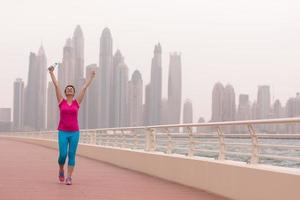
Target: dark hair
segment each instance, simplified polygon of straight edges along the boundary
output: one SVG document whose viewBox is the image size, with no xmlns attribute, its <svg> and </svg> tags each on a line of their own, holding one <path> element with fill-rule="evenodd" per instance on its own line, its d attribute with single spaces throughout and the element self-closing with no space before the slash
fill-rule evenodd
<svg viewBox="0 0 300 200">
<path fill-rule="evenodd" d="M 66 95 L 66 91 L 67 87 L 72 87 L 74 91 L 75 94 L 75 87 L 72 85 L 67 85 L 65 88 L 64 92 Z"/>
</svg>

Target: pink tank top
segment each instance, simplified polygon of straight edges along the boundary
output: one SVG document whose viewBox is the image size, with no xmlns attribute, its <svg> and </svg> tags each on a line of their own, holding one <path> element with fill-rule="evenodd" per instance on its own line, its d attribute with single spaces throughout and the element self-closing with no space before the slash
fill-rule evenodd
<svg viewBox="0 0 300 200">
<path fill-rule="evenodd" d="M 66 99 L 63 99 L 59 104 L 60 115 L 60 119 L 59 124 L 57 129 L 63 131 L 79 131 L 78 118 L 78 111 L 80 106 L 79 105 L 76 99 L 72 101 L 72 104 L 70 105 L 68 104 Z"/>
</svg>

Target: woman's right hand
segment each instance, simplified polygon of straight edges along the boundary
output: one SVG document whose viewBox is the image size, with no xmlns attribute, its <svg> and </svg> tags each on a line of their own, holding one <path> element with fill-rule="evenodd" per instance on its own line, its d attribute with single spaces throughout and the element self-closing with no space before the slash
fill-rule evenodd
<svg viewBox="0 0 300 200">
<path fill-rule="evenodd" d="M 51 65 L 48 69 L 51 74 L 54 70 L 54 67 L 52 66 Z"/>
</svg>

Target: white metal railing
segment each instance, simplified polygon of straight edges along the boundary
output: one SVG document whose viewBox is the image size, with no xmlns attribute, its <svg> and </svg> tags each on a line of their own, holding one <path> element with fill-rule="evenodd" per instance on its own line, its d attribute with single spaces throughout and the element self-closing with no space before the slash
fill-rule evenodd
<svg viewBox="0 0 300 200">
<path fill-rule="evenodd" d="M 300 118 L 284 118 L 280 119 L 253 120 L 241 121 L 216 122 L 166 125 L 148 126 L 115 128 L 87 129 L 80 130 L 80 143 L 85 144 L 123 148 L 130 149 L 135 149 L 153 152 L 154 151 L 163 152 L 167 154 L 183 154 L 189 157 L 200 156 L 211 157 L 220 160 L 234 160 L 243 161 L 252 164 L 264 163 L 269 164 L 278 164 L 278 162 L 285 162 L 284 166 L 289 166 L 290 164 L 295 167 L 300 167 L 300 133 L 290 134 L 282 132 L 278 133 L 274 133 L 274 126 L 281 124 L 287 126 L 300 126 Z M 1 135 L 16 137 L 21 137 L 51 140 L 57 140 L 57 131 L 36 131 L 34 132 L 16 132 L 2 133 Z M 266 133 L 266 129 L 273 130 L 273 133 Z"/>
</svg>

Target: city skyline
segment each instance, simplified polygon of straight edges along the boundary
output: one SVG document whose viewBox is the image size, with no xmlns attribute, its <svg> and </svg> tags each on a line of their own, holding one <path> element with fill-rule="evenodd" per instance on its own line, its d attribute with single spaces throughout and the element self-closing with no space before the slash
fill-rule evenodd
<svg viewBox="0 0 300 200">
<path fill-rule="evenodd" d="M 110 94 L 102 94 L 103 89 L 96 89 L 92 103 L 99 106 L 96 110 L 102 114 L 100 101 L 96 102 L 95 95 L 107 96 L 109 104 L 104 106 L 108 111 L 107 116 L 98 114 L 95 125 L 88 125 L 88 117 L 87 113 L 91 112 L 84 100 L 79 115 L 79 122 L 82 128 L 119 127 L 130 126 L 131 114 L 129 108 L 129 99 L 132 91 L 130 89 L 129 70 L 119 49 L 114 51 L 112 43 L 113 39 L 109 28 L 104 28 L 100 38 L 100 54 L 99 64 L 102 68 L 98 68 L 96 64 L 91 64 L 84 67 L 84 41 L 83 33 L 79 24 L 75 28 L 72 38 L 67 38 L 63 51 L 62 63 L 58 63 L 58 78 L 61 88 L 68 84 L 74 84 L 78 90 L 86 78 L 82 75 L 85 67 L 86 72 L 85 76 L 89 72 L 92 65 L 99 74 L 102 71 L 106 72 L 100 76 L 96 82 L 97 88 L 104 84 L 100 80 L 108 82 L 107 90 Z M 151 62 L 153 79 L 145 88 L 149 87 L 149 105 L 142 99 L 147 98 L 147 91 L 143 97 L 144 89 L 141 85 L 140 98 L 140 102 L 144 108 L 140 109 L 140 114 L 134 113 L 143 117 L 147 116 L 144 121 L 138 124 L 151 125 L 169 123 L 173 124 L 182 122 L 186 124 L 185 107 L 187 102 L 192 104 L 191 100 L 187 98 L 185 104 L 181 106 L 181 53 L 173 52 L 169 53 L 168 99 L 162 97 L 162 76 L 161 56 L 162 50 L 160 42 L 154 46 L 154 54 Z M 258 85 L 257 100 L 250 101 L 248 94 L 235 95 L 234 87 L 230 84 L 223 86 L 222 82 L 217 82 L 214 86 L 212 94 L 212 101 L 211 118 L 204 119 L 202 115 L 193 117 L 187 121 L 194 122 L 198 120 L 203 121 L 233 121 L 237 119 L 265 119 L 271 116 L 280 117 L 288 116 L 290 112 L 285 112 L 281 111 L 282 107 L 281 101 L 277 99 L 271 99 L 270 85 Z M 30 52 L 29 61 L 29 70 L 28 77 L 31 77 L 24 89 L 24 97 L 16 100 L 27 102 L 30 101 L 26 90 L 26 86 L 32 92 L 34 87 L 38 91 L 43 93 L 40 96 L 41 100 L 36 99 L 36 103 L 41 106 L 35 111 L 30 113 L 32 117 L 46 122 L 40 125 L 27 122 L 30 118 L 25 119 L 24 128 L 27 125 L 44 129 L 54 128 L 58 118 L 55 108 L 54 88 L 51 82 L 48 83 L 47 92 L 42 88 L 45 84 L 45 73 L 41 71 L 37 71 L 38 67 L 45 68 L 47 60 L 44 47 L 40 46 L 37 54 Z M 250 114 L 243 112 L 247 116 L 242 116 L 240 110 L 240 104 L 248 104 L 243 101 L 253 104 L 248 107 L 252 110 Z M 101 118 L 107 118 L 107 124 L 103 126 Z M 46 101 L 47 97 L 47 107 L 42 109 L 41 104 Z M 290 97 L 286 103 L 287 110 L 289 108 L 289 103 L 293 97 Z M 22 78 L 16 78 L 14 85 L 18 82 L 23 82 Z M 43 74 L 38 79 L 34 79 L 36 73 Z M 145 113 L 145 110 L 156 110 L 156 112 Z M 25 110 L 29 108 L 23 108 L 25 115 L 30 112 Z M 42 81 L 40 86 L 33 84 Z M 240 98 L 238 104 L 236 104 L 236 98 Z M 15 91 L 15 96 L 19 96 L 18 91 Z M 108 71 L 102 67 L 108 66 Z M 12 108 L 12 112 L 21 112 L 17 111 Z M 274 112 L 272 109 L 272 104 L 274 104 Z M 151 86 L 151 82 L 156 84 Z M 14 113 L 12 116 L 19 115 Z M 139 71 L 135 70 L 133 74 Z M 142 81 L 142 74 L 140 78 Z"/>
<path fill-rule="evenodd" d="M 28 56 L 28 51 L 36 51 L 42 43 L 47 53 L 48 63 L 57 62 L 62 59 L 62 48 L 66 40 L 73 31 L 76 24 L 80 24 L 84 32 L 85 40 L 85 66 L 92 63 L 98 63 L 99 36 L 104 27 L 109 26 L 114 36 L 114 47 L 122 50 L 131 74 L 136 69 L 142 72 L 145 85 L 149 83 L 150 77 L 150 62 L 154 44 L 161 43 L 163 47 L 162 57 L 163 79 L 163 87 L 162 98 L 167 97 L 168 61 L 169 53 L 175 51 L 182 52 L 182 80 L 182 99 L 191 99 L 194 107 L 194 122 L 200 115 L 210 120 L 211 112 L 211 90 L 216 82 L 229 83 L 234 86 L 236 94 L 248 93 L 251 101 L 256 100 L 257 85 L 270 85 L 272 100 L 279 98 L 283 104 L 299 90 L 297 77 L 296 75 L 299 70 L 299 29 L 295 27 L 293 22 L 299 19 L 298 9 L 300 5 L 293 0 L 288 4 L 282 1 L 279 8 L 275 2 L 269 1 L 260 2 L 254 1 L 250 5 L 231 0 L 225 4 L 213 1 L 206 4 L 196 1 L 176 2 L 169 8 L 170 1 L 162 2 L 155 1 L 146 3 L 138 3 L 132 0 L 122 4 L 122 8 L 114 7 L 114 2 L 105 4 L 91 1 L 92 8 L 78 3 L 72 9 L 68 9 L 68 4 L 61 1 L 59 8 L 49 3 L 43 4 L 31 0 L 18 4 L 14 2 L 7 3 L 6 6 L 20 13 L 20 18 L 16 21 L 12 13 L 8 13 L 5 8 L 1 14 L 3 23 L 3 35 L 0 48 L 2 69 L 9 65 L 9 69 L 1 77 L 1 86 L 7 85 L 10 87 L 1 87 L 2 93 L 6 94 L 0 101 L 0 107 L 12 107 L 12 84 L 18 76 L 27 84 Z M 52 18 L 47 18 L 47 12 L 42 13 L 44 6 L 55 11 Z M 31 6 L 35 8 L 35 12 L 19 12 L 23 10 L 31 10 Z M 131 13 L 126 13 L 124 8 L 130 9 Z M 244 12 L 246 7 L 251 12 Z M 164 15 L 167 8 L 169 15 Z M 156 9 L 155 16 L 151 11 Z M 256 12 L 255 17 L 250 13 Z M 272 70 L 271 76 L 267 73 Z M 122 19 L 116 17 L 122 15 Z"/>
<path fill-rule="evenodd" d="M 79 121 L 81 129 L 90 128 L 123 127 L 130 126 L 187 123 L 194 123 L 192 103 L 190 99 L 186 99 L 183 106 L 182 117 L 181 113 L 181 54 L 176 53 L 170 53 L 169 62 L 168 93 L 168 98 L 162 98 L 161 94 L 162 84 L 162 75 L 161 58 L 162 48 L 160 43 L 155 45 L 151 62 L 151 81 L 145 87 L 145 98 L 144 93 L 142 74 L 136 69 L 129 80 L 129 70 L 119 49 L 113 54 L 112 36 L 109 28 L 104 28 L 100 40 L 100 52 L 99 67 L 95 64 L 91 64 L 86 67 L 86 76 L 93 70 L 106 72 L 102 76 L 98 76 L 92 89 L 93 95 L 88 92 L 87 99 L 83 101 L 79 115 Z M 55 129 L 58 119 L 58 110 L 56 104 L 54 89 L 52 82 L 48 82 L 48 86 L 46 89 L 46 73 L 47 57 L 43 46 L 41 46 L 37 53 L 30 52 L 28 80 L 25 86 L 22 79 L 16 78 L 14 85 L 14 93 L 13 122 L 12 127 L 16 130 L 32 130 Z M 235 88 L 229 84 L 225 86 L 220 82 L 216 82 L 212 91 L 212 114 L 210 119 L 205 121 L 225 121 L 294 117 L 299 116 L 300 100 L 300 93 L 296 93 L 296 98 L 291 96 L 284 106 L 278 99 L 271 100 L 270 85 L 258 85 L 257 99 L 251 102 L 248 94 L 238 94 L 239 101 L 237 106 Z M 79 69 L 75 61 L 82 59 L 84 41 L 81 29 L 77 24 L 74 35 L 80 30 L 81 44 L 79 48 L 73 45 L 76 40 L 68 38 L 64 48 L 62 62 L 58 64 L 57 72 L 61 90 L 70 83 L 78 87 L 83 84 L 86 77 L 81 76 L 75 76 L 75 71 Z M 108 110 L 106 125 L 100 120 L 106 116 L 101 114 L 101 102 L 108 96 L 108 104 L 104 106 Z M 283 126 L 259 126 L 259 130 L 272 131 L 282 130 Z M 299 128 L 295 126 L 288 126 L 287 130 L 292 133 Z M 203 117 L 199 116 L 198 122 L 205 122 Z M 7 111 L 12 109 L 1 108 L 6 110 L 3 116 L 7 116 Z M 93 125 L 88 122 L 92 117 L 97 119 L 92 121 Z M 76 56 L 75 52 L 81 49 L 81 54 Z M 101 94 L 106 90 L 109 94 Z M 85 70 L 82 63 L 81 71 Z M 238 132 L 245 130 L 237 128 Z M 47 97 L 47 106 L 45 103 Z"/>
<path fill-rule="evenodd" d="M 65 67 L 59 67 L 58 70 L 57 71 L 59 83 L 62 85 L 60 86 L 66 85 L 69 83 L 75 85 L 79 90 L 81 84 L 83 84 L 84 79 L 83 74 L 84 68 L 88 68 L 89 65 L 84 66 L 84 60 L 83 56 L 84 52 L 84 44 L 83 33 L 80 25 L 76 25 L 72 38 L 67 38 L 65 44 L 63 48 L 63 54 L 61 63 L 58 63 L 59 66 L 61 65 Z M 124 58 L 121 53 L 119 49 L 116 49 L 114 57 L 113 52 L 112 40 L 109 45 L 110 50 L 111 54 L 109 59 L 111 63 L 110 70 L 114 70 L 120 64 L 126 65 L 124 62 Z M 171 74 L 175 72 L 170 71 L 170 66 L 172 62 L 176 66 L 176 62 L 180 63 L 180 68 L 179 70 L 181 74 L 181 53 L 173 52 L 169 52 L 169 67 L 168 74 L 169 72 L 168 82 L 169 82 L 167 87 L 169 87 L 171 77 L 176 76 L 181 79 L 181 77 L 175 74 L 173 75 Z M 154 47 L 154 56 L 152 59 L 152 67 L 154 62 L 154 68 L 156 62 L 159 62 L 158 65 L 161 69 L 161 59 L 162 61 L 161 52 L 162 52 L 160 42 Z M 205 121 L 224 121 L 235 120 L 235 112 L 234 116 L 224 117 L 224 116 L 220 119 L 215 120 L 213 116 L 213 108 L 211 114 L 212 112 L 211 118 L 207 117 L 208 116 L 204 117 Z M 102 32 L 102 36 L 100 38 L 100 52 L 101 50 L 101 41 L 104 33 L 104 37 L 106 37 L 113 39 L 110 32 L 110 28 L 105 27 Z M 238 110 L 238 106 L 234 103 L 238 97 L 235 97 L 235 93 L 233 99 L 233 105 L 229 104 L 227 105 L 230 107 L 222 106 L 230 111 L 227 112 L 232 112 L 232 107 Z M 226 91 L 232 90 L 234 94 L 234 89 L 231 84 L 227 84 L 224 88 L 224 94 L 220 95 L 226 97 Z M 179 121 L 183 121 L 183 115 L 180 114 L 183 112 L 183 108 L 178 111 L 180 116 L 180 120 L 176 123 L 179 123 Z M 38 54 L 44 54 L 44 48 L 41 44 Z M 258 96 L 260 92 L 261 87 L 267 87 L 270 93 L 270 86 L 258 86 Z M 198 116 L 193 115 L 193 121 L 197 121 L 198 117 L 203 118 L 202 114 Z M 263 113 L 265 114 L 261 116 L 259 115 L 255 116 L 262 119 L 267 117 L 268 113 Z M 110 122 L 109 126 L 113 127 L 118 126 L 118 122 L 116 126 L 115 124 L 117 123 Z M 157 123 L 151 122 L 152 123 L 145 123 L 149 125 L 152 124 L 159 124 L 160 119 L 158 118 Z M 271 105 L 271 94 L 268 94 L 270 102 L 268 104 L 269 108 Z M 217 82 L 214 87 L 222 85 L 220 82 Z M 159 61 L 156 61 L 156 54 L 159 54 Z M 161 96 L 157 99 L 161 99 L 161 103 L 165 99 Z M 180 108 L 181 106 L 181 100 L 177 100 Z M 109 95 L 104 95 L 110 97 L 109 99 L 113 97 L 110 93 Z M 107 119 L 114 120 L 110 115 Z M 110 77 L 112 72 L 108 72 L 108 77 Z M 24 79 L 16 78 L 16 80 L 20 80 L 24 81 Z M 157 88 L 162 88 L 161 83 Z M 108 88 L 114 89 L 109 84 Z M 168 88 L 169 93 L 173 88 Z M 254 98 L 252 103 L 257 103 Z M 157 77 L 157 74 L 153 74 L 153 77 Z M 272 101 L 276 100 L 273 95 Z M 100 57 L 99 62 L 103 62 L 101 60 L 101 54 Z M 83 119 L 82 117 L 79 117 L 79 121 Z M 99 128 L 99 123 L 100 117 L 97 123 Z M 179 88 L 181 87 L 181 83 L 179 83 Z M 170 118 L 174 117 L 173 115 L 169 116 Z M 170 100 L 172 101 L 172 97 L 169 97 Z M 110 84 L 114 84 L 109 80 Z M 69 67 L 74 65 L 74 67 L 72 68 Z M 127 72 L 130 69 L 127 67 Z M 113 113 L 113 110 L 108 110 Z M 159 70 L 161 71 L 160 74 L 162 73 L 162 69 Z M 115 65 L 114 62 L 118 62 Z M 29 64 L 29 70 L 30 68 L 30 62 Z M 82 82 L 78 82 L 79 79 Z M 227 96 L 230 95 L 230 91 Z M 226 98 L 232 98 L 231 96 Z M 292 97 L 289 97 L 288 101 Z M 175 121 L 172 118 L 171 121 Z M 126 123 L 120 123 L 125 125 Z M 44 124 L 43 127 L 47 127 Z M 127 90 L 128 85 L 125 89 Z M 212 102 L 211 101 L 213 107 L 213 100 Z M 101 70 L 97 72 L 100 73 Z M 105 76 L 102 74 L 103 78 Z M 149 85 L 152 82 L 150 81 Z M 50 85 L 47 87 L 51 87 Z M 107 46 L 107 44 L 104 45 Z M 173 61 L 176 60 L 178 61 Z M 89 64 L 92 65 L 94 64 Z M 152 96 L 154 95 L 149 95 Z M 152 110 L 154 109 L 149 109 Z M 99 109 L 100 112 L 100 108 Z"/>
</svg>

